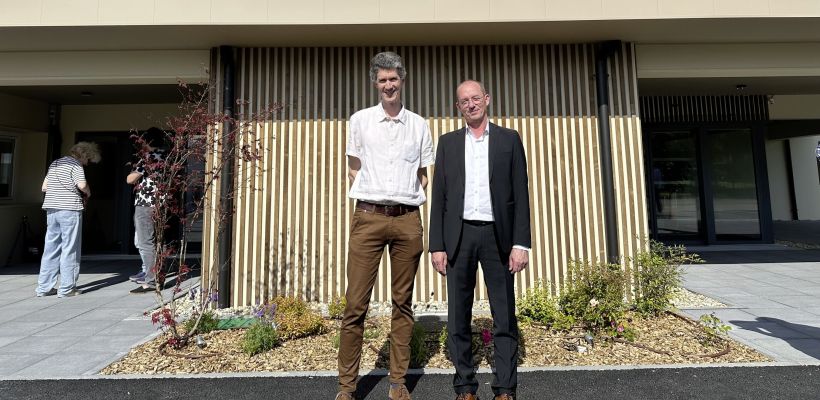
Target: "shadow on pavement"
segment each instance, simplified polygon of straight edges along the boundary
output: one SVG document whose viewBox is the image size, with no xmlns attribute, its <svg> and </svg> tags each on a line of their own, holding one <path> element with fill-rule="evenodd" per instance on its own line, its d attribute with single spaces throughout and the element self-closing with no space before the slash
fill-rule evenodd
<svg viewBox="0 0 820 400">
<path fill-rule="evenodd" d="M 376 373 L 371 373 L 360 377 L 360 378 L 357 384 L 357 389 L 355 393 L 355 398 L 360 399 L 367 398 L 370 394 L 382 380 L 388 379 L 388 377 L 382 374 Z M 405 384 L 410 392 L 412 393 L 423 375 L 407 374 L 405 377 L 406 381 Z M 384 393 L 384 397 L 387 397 L 387 393 Z M 374 396 L 377 397 L 382 398 L 382 396 Z"/>
<path fill-rule="evenodd" d="M 772 337 L 781 339 L 797 350 L 812 358 L 820 360 L 820 328 L 812 326 L 793 323 L 776 318 L 766 317 L 759 317 L 752 321 L 745 321 L 733 320 L 728 322 L 742 329 Z M 801 333 L 809 338 L 795 338 L 783 337 L 785 332 L 771 329 L 775 324 L 779 327 L 792 331 Z"/>
</svg>

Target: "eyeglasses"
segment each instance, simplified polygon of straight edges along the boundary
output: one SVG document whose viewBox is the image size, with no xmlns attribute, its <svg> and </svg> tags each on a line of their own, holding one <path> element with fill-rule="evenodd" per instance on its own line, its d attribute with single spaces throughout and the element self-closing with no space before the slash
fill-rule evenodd
<svg viewBox="0 0 820 400">
<path fill-rule="evenodd" d="M 473 96 L 472 98 L 466 99 L 460 99 L 457 103 L 458 106 L 462 108 L 467 106 L 471 104 L 479 103 L 484 99 L 486 95 L 482 95 L 484 96 Z"/>
</svg>

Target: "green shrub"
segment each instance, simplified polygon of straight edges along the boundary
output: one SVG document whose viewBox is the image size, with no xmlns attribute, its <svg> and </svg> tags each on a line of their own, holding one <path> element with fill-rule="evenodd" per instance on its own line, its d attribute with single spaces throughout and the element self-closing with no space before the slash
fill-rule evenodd
<svg viewBox="0 0 820 400">
<path fill-rule="evenodd" d="M 713 313 L 708 314 L 704 314 L 699 318 L 699 322 L 703 330 L 703 334 L 699 335 L 699 340 L 703 346 L 715 345 L 728 336 L 728 332 L 732 329 L 731 326 L 724 324 L 722 320 Z"/>
<path fill-rule="evenodd" d="M 524 322 L 534 322 L 549 326 L 555 323 L 560 317 L 560 313 L 556 299 L 551 293 L 549 284 L 544 282 L 539 281 L 526 291 L 523 297 L 517 302 L 518 312 L 518 319 Z"/>
<path fill-rule="evenodd" d="M 328 304 L 328 314 L 331 319 L 342 319 L 346 305 L 346 298 L 343 296 L 339 297 L 334 297 Z"/>
<path fill-rule="evenodd" d="M 652 316 L 660 314 L 669 308 L 675 291 L 681 286 L 681 274 L 680 265 L 686 263 L 694 263 L 702 261 L 697 255 L 687 254 L 683 246 L 667 246 L 656 241 L 651 241 L 649 251 L 640 253 L 634 258 L 635 298 L 635 309 L 640 313 L 646 316 Z"/>
<path fill-rule="evenodd" d="M 196 332 L 203 334 L 210 332 L 217 329 L 219 322 L 219 320 L 211 310 L 204 310 L 197 326 L 196 327 Z M 187 320 L 186 320 L 183 326 L 186 332 L 193 335 L 193 329 L 199 316 L 198 314 L 194 314 Z"/>
<path fill-rule="evenodd" d="M 414 324 L 412 335 L 410 342 L 410 348 L 411 354 L 410 361 L 410 365 L 414 367 L 421 367 L 427 358 L 426 335 L 425 329 L 419 324 Z"/>
<path fill-rule="evenodd" d="M 269 323 L 259 320 L 250 327 L 245 333 L 241 341 L 241 348 L 247 355 L 252 356 L 267 351 L 277 346 L 281 340 L 276 328 Z"/>
<path fill-rule="evenodd" d="M 276 305 L 275 317 L 274 318 L 279 335 L 281 339 L 286 340 L 294 339 L 324 333 L 327 329 L 325 325 L 322 316 L 309 308 L 307 303 L 300 299 L 295 297 L 276 297 L 271 302 Z"/>
<path fill-rule="evenodd" d="M 448 335 L 448 331 L 446 326 L 447 325 L 443 326 L 438 336 L 438 341 L 440 348 L 444 349 L 447 345 Z"/>
<path fill-rule="evenodd" d="M 337 331 L 332 337 L 331 339 L 333 348 L 338 350 L 340 346 L 340 331 Z"/>
<path fill-rule="evenodd" d="M 576 322 L 581 323 L 592 331 L 598 331 L 611 327 L 613 322 L 617 323 L 623 319 L 625 309 L 624 298 L 626 281 L 624 272 L 618 264 L 595 264 L 575 261 L 570 263 L 567 279 L 558 301 L 559 308 L 570 323 Z"/>
</svg>

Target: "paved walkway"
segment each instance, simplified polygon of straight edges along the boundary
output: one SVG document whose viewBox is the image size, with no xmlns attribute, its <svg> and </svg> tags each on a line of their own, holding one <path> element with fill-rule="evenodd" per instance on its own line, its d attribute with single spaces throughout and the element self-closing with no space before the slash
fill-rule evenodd
<svg viewBox="0 0 820 400">
<path fill-rule="evenodd" d="M 63 299 L 54 297 L 36 298 L 33 293 L 37 277 L 37 265 L 0 269 L 0 380 L 73 377 L 93 375 L 157 331 L 143 315 L 143 311 L 157 307 L 154 295 L 134 295 L 127 292 L 136 286 L 127 281 L 127 276 L 137 270 L 139 261 L 135 260 L 84 260 L 80 286 L 85 292 L 79 296 Z M 728 308 L 709 310 L 683 310 L 694 318 L 713 311 L 724 321 L 735 327 L 730 335 L 769 355 L 776 361 L 803 364 L 820 364 L 820 250 L 795 250 L 777 246 L 759 247 L 736 246 L 727 248 L 713 247 L 701 252 L 707 263 L 686 267 L 685 287 L 728 304 Z"/>
<path fill-rule="evenodd" d="M 799 250 L 787 249 L 758 251 L 754 250 L 742 250 L 722 251 L 716 246 L 700 253 L 707 263 L 685 267 L 684 286 L 689 289 L 728 304 L 727 308 L 713 309 L 683 310 L 696 320 L 701 315 L 713 312 L 726 323 L 732 326 L 731 336 L 780 362 L 815 364 L 820 363 L 820 250 Z"/>
<path fill-rule="evenodd" d="M 156 296 L 151 293 L 136 295 L 128 292 L 137 286 L 126 279 L 139 269 L 139 260 L 103 260 L 91 261 L 83 259 L 78 288 L 84 291 L 80 296 L 59 299 L 54 296 L 37 298 L 34 293 L 39 265 L 27 265 L 0 269 L 0 378 L 54 378 L 94 374 L 111 362 L 123 356 L 133 346 L 143 341 L 157 330 L 142 313 L 157 306 Z M 196 282 L 198 278 L 185 283 L 186 287 Z"/>
</svg>

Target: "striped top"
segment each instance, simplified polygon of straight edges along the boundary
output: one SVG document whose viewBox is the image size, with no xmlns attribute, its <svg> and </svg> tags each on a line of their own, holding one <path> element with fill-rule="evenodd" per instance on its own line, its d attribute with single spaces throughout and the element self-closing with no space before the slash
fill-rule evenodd
<svg viewBox="0 0 820 400">
<path fill-rule="evenodd" d="M 47 173 L 47 186 L 42 209 L 75 210 L 79 211 L 84 209 L 81 193 L 77 186 L 86 181 L 82 165 L 78 160 L 72 157 L 66 156 L 51 163 Z"/>
</svg>

